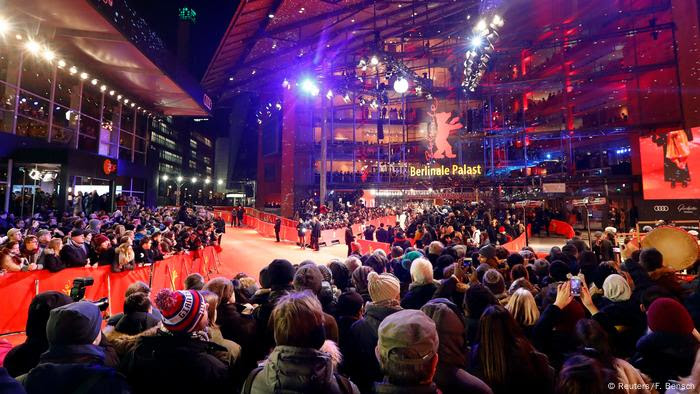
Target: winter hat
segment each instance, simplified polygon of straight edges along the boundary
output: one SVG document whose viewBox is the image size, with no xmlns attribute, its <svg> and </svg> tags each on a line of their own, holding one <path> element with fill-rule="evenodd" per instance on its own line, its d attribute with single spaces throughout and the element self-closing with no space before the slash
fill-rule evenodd
<svg viewBox="0 0 700 394">
<path fill-rule="evenodd" d="M 291 263 L 287 260 L 283 259 L 274 259 L 268 266 L 268 275 L 271 289 L 273 287 L 280 287 L 289 285 L 293 281 L 295 273 L 294 268 Z"/>
<path fill-rule="evenodd" d="M 352 281 L 357 291 L 362 294 L 363 293 L 368 294 L 368 274 L 373 271 L 371 267 L 365 266 L 361 266 L 354 271 L 352 275 Z"/>
<path fill-rule="evenodd" d="M 484 274 L 482 282 L 486 287 L 490 289 L 493 294 L 496 295 L 503 294 L 505 291 L 505 284 L 503 276 L 496 269 L 490 269 Z"/>
<path fill-rule="evenodd" d="M 159 290 L 155 300 L 156 305 L 161 313 L 164 327 L 172 332 L 192 332 L 207 311 L 207 304 L 200 292 L 192 290 L 187 290 L 173 291 L 167 288 Z"/>
<path fill-rule="evenodd" d="M 448 254 L 442 254 L 436 261 L 434 272 L 434 279 L 444 279 L 443 273 L 446 268 L 451 266 L 454 262 L 454 257 Z"/>
<path fill-rule="evenodd" d="M 109 242 L 109 238 L 103 234 L 97 234 L 97 235 L 93 237 L 92 241 L 95 246 L 98 246 L 105 242 Z"/>
<path fill-rule="evenodd" d="M 655 300 L 649 307 L 647 311 L 647 320 L 649 328 L 652 332 L 660 332 L 680 334 L 691 334 L 694 328 L 693 320 L 685 307 L 677 301 L 671 298 L 662 297 Z"/>
<path fill-rule="evenodd" d="M 316 264 L 306 264 L 298 268 L 293 280 L 294 289 L 298 291 L 306 290 L 310 290 L 316 295 L 320 292 L 323 279 L 323 275 Z"/>
<path fill-rule="evenodd" d="M 555 281 L 559 282 L 567 280 L 567 276 L 570 272 L 569 266 L 564 262 L 560 260 L 554 260 L 550 265 L 549 269 L 550 275 Z"/>
<path fill-rule="evenodd" d="M 504 226 L 500 226 L 498 229 L 498 232 L 501 233 L 505 233 L 505 228 Z"/>
<path fill-rule="evenodd" d="M 479 255 L 487 259 L 491 259 L 496 258 L 496 248 L 492 245 L 488 244 L 479 249 Z"/>
<path fill-rule="evenodd" d="M 604 297 L 616 302 L 629 300 L 631 296 L 631 291 L 630 287 L 625 278 L 618 274 L 612 274 L 606 278 L 603 284 L 603 289 Z"/>
<path fill-rule="evenodd" d="M 337 316 L 355 316 L 362 307 L 364 300 L 361 295 L 357 292 L 353 290 L 348 291 L 344 292 L 338 297 L 336 308 Z"/>
<path fill-rule="evenodd" d="M 381 357 L 392 362 L 400 364 L 415 364 L 417 360 L 427 360 L 437 352 L 439 342 L 435 324 L 423 311 L 406 309 L 391 314 L 384 319 L 378 329 L 378 352 Z M 403 349 L 401 357 L 391 357 L 394 349 Z M 413 352 L 413 357 L 409 357 L 410 352 Z"/>
<path fill-rule="evenodd" d="M 370 296 L 374 303 L 387 300 L 394 300 L 398 299 L 400 292 L 400 282 L 394 275 L 386 273 L 378 274 L 374 271 L 373 271 L 368 274 L 368 288 Z"/>
<path fill-rule="evenodd" d="M 321 273 L 323 278 L 323 281 L 330 283 L 332 282 L 332 273 L 330 269 L 326 266 L 324 265 L 319 265 L 317 266 Z"/>
<path fill-rule="evenodd" d="M 336 287 L 341 290 L 346 289 L 350 284 L 350 273 L 346 265 L 340 262 L 333 261 L 329 263 L 329 268 L 332 274 L 332 278 Z"/>
<path fill-rule="evenodd" d="M 46 325 L 50 315 L 50 311 L 56 308 L 73 302 L 69 296 L 61 292 L 55 291 L 48 291 L 39 294 L 33 298 L 30 304 L 26 324 L 25 332 L 27 337 L 27 341 L 39 344 L 46 344 Z"/>
<path fill-rule="evenodd" d="M 423 256 L 424 255 L 417 251 L 412 251 L 405 254 L 401 262 L 402 267 L 406 270 L 410 270 L 410 265 L 413 261 L 414 260 Z"/>
<path fill-rule="evenodd" d="M 475 271 L 476 271 L 477 278 L 480 282 L 482 281 L 485 274 L 488 270 L 492 269 L 491 266 L 485 263 L 482 263 L 477 267 Z"/>
<path fill-rule="evenodd" d="M 102 316 L 98 307 L 90 302 L 82 301 L 65 305 L 51 310 L 46 327 L 46 333 L 50 348 L 54 348 L 58 346 L 83 345 L 89 345 L 93 343 L 99 334 L 102 320 Z"/>
</svg>

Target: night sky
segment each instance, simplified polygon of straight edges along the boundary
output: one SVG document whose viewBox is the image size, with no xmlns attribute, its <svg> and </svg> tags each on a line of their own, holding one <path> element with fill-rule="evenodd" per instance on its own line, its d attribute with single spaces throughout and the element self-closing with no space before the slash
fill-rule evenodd
<svg viewBox="0 0 700 394">
<path fill-rule="evenodd" d="M 179 8 L 186 6 L 194 9 L 197 15 L 196 23 L 191 27 L 190 48 L 190 61 L 189 68 L 193 76 L 200 81 L 239 3 L 238 0 L 155 0 L 145 1 L 140 0 L 128 2 L 139 15 L 145 19 L 154 31 L 159 33 L 171 52 L 175 56 L 177 47 L 178 13 Z"/>
</svg>

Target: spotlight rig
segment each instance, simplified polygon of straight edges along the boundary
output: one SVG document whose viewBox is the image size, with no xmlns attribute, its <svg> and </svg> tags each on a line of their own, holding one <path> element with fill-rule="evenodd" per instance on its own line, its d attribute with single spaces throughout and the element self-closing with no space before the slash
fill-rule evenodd
<svg viewBox="0 0 700 394">
<path fill-rule="evenodd" d="M 494 15 L 490 24 L 483 19 L 477 23 L 473 30 L 474 35 L 470 39 L 470 48 L 465 55 L 466 59 L 464 62 L 464 79 L 462 83 L 462 88 L 466 91 L 474 92 L 482 79 L 487 69 L 488 63 L 494 51 L 494 47 L 499 38 L 499 29 L 503 27 L 504 23 L 503 19 L 498 15 Z"/>
</svg>

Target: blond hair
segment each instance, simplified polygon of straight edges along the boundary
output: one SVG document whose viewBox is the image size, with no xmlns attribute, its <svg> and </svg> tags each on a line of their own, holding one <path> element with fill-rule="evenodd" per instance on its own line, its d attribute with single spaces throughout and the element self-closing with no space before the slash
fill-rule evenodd
<svg viewBox="0 0 700 394">
<path fill-rule="evenodd" d="M 307 347 L 320 348 L 326 338 L 318 338 L 323 331 L 324 321 L 324 316 L 320 303 L 314 294 L 309 291 L 291 293 L 280 298 L 277 303 L 272 313 L 271 319 L 274 329 L 274 338 L 277 345 L 284 345 L 300 347 Z"/>
<path fill-rule="evenodd" d="M 514 292 L 509 299 L 505 307 L 509 311 L 513 317 L 521 326 L 526 327 L 534 326 L 538 319 L 539 319 L 540 313 L 533 296 L 531 292 L 524 288 L 520 288 Z"/>
</svg>

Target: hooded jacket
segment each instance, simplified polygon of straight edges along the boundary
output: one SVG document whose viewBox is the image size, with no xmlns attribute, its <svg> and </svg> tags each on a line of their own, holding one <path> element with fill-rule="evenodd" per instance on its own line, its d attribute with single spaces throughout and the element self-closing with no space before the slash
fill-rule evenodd
<svg viewBox="0 0 700 394">
<path fill-rule="evenodd" d="M 437 329 L 439 341 L 438 354 L 438 363 L 433 381 L 444 394 L 472 393 L 491 394 L 491 389 L 484 382 L 466 371 L 467 361 L 466 355 L 468 351 L 465 338 L 465 327 L 464 320 L 455 304 L 443 298 L 438 298 L 430 301 L 420 309 L 434 321 Z"/>
<path fill-rule="evenodd" d="M 48 348 L 48 342 L 46 332 L 46 326 L 49 316 L 50 311 L 55 308 L 71 303 L 72 299 L 68 296 L 62 293 L 55 291 L 49 291 L 37 295 L 32 301 L 30 305 L 26 326 L 26 338 L 25 342 L 15 347 L 9 351 L 4 361 L 4 367 L 7 369 L 10 376 L 16 377 L 26 373 L 38 364 L 41 354 L 45 352 Z"/>
<path fill-rule="evenodd" d="M 428 302 L 432 298 L 438 287 L 438 285 L 434 282 L 418 285 L 413 284 L 409 285 L 409 289 L 401 301 L 402 308 L 407 309 L 419 309 Z"/>
<path fill-rule="evenodd" d="M 250 392 L 256 394 L 265 394 L 274 392 L 295 393 L 324 393 L 335 394 L 346 393 L 335 373 L 331 356 L 314 348 L 303 348 L 288 346 L 277 346 L 269 356 L 263 368 L 253 378 Z M 350 383 L 350 392 L 359 394 L 359 390 L 354 384 Z"/>
</svg>

